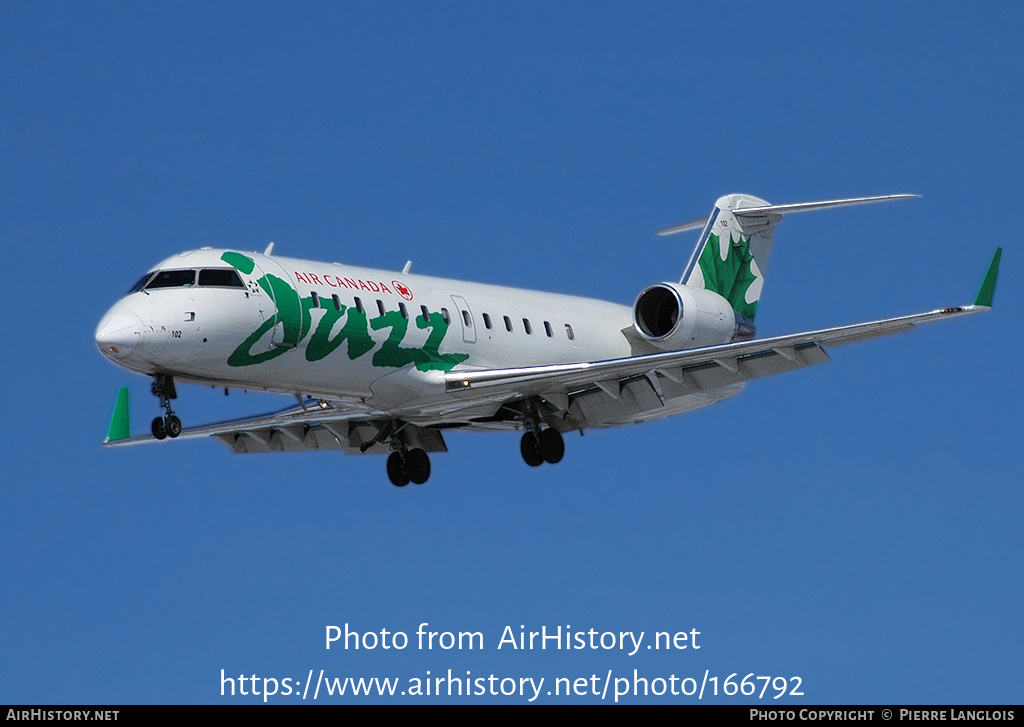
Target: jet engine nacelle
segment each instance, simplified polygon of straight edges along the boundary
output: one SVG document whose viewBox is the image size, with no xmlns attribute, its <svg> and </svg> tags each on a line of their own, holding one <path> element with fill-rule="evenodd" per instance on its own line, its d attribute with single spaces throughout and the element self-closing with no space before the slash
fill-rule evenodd
<svg viewBox="0 0 1024 727">
<path fill-rule="evenodd" d="M 712 291 L 671 283 L 662 283 L 646 288 L 638 297 L 633 308 L 634 329 L 645 339 L 663 350 L 675 350 L 720 344 L 753 338 L 755 331 L 753 323 L 735 312 L 726 299 Z"/>
</svg>

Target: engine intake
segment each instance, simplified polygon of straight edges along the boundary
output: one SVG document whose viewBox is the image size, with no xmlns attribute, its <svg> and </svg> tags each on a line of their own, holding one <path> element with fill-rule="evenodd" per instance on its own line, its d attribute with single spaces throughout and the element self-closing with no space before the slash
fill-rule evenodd
<svg viewBox="0 0 1024 727">
<path fill-rule="evenodd" d="M 634 328 L 643 338 L 665 350 L 675 350 L 719 344 L 752 338 L 755 332 L 753 323 L 736 313 L 723 297 L 711 291 L 672 283 L 662 283 L 650 287 L 641 292 L 633 307 Z"/>
</svg>

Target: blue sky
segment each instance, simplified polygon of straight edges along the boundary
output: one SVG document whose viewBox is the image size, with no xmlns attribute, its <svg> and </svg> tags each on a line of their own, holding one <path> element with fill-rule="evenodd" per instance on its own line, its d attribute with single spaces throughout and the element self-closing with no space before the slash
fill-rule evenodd
<svg viewBox="0 0 1024 727">
<path fill-rule="evenodd" d="M 237 703 L 262 698 L 220 696 L 220 675 L 302 679 L 312 670 L 334 677 L 519 677 L 629 677 L 800 676 L 804 696 L 744 701 L 768 704 L 1020 702 L 1022 645 L 1021 340 L 1015 328 L 1021 298 L 1014 224 L 1021 183 L 1021 9 L 1015 4 L 880 3 L 772 4 L 596 3 L 0 3 L 0 204 L 8 312 L 0 552 L 0 703 Z M 118 386 L 132 389 L 134 430 L 144 430 L 158 409 L 144 378 L 113 367 L 96 350 L 92 335 L 101 316 L 145 269 L 173 253 L 206 245 L 262 250 L 270 239 L 282 255 L 398 270 L 411 258 L 420 273 L 602 298 L 628 304 L 650 283 L 679 278 L 695 237 L 655 238 L 652 231 L 706 214 L 719 194 L 748 192 L 778 203 L 902 192 L 924 195 L 913 201 L 795 216 L 780 225 L 758 317 L 759 335 L 781 334 L 971 302 L 996 246 L 1006 247 L 994 312 L 834 350 L 828 365 L 752 383 L 741 396 L 702 411 L 653 423 L 568 437 L 564 462 L 531 470 L 521 460 L 515 434 L 452 433 L 426 487 L 398 490 L 387 483 L 383 459 L 320 453 L 237 456 L 215 441 L 107 450 L 101 446 Z M 701 648 L 679 651 L 497 650 L 504 626 L 607 631 L 700 631 Z M 435 631 L 481 631 L 484 650 L 324 650 L 327 625 L 414 633 L 424 621 Z M 188 425 L 281 407 L 284 398 L 181 386 L 176 409 Z M 524 697 L 476 696 L 463 701 L 525 703 Z M 623 701 L 686 702 L 696 698 L 647 696 Z"/>
</svg>

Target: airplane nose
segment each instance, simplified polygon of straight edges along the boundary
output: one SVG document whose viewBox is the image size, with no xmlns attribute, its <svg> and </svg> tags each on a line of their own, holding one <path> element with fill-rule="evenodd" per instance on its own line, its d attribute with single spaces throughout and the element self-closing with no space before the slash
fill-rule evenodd
<svg viewBox="0 0 1024 727">
<path fill-rule="evenodd" d="M 96 331 L 95 339 L 98 346 L 104 355 L 112 358 L 125 356 L 131 353 L 139 342 L 141 329 L 140 322 L 133 316 L 122 313 L 115 313 L 107 316 L 102 320 Z"/>
</svg>

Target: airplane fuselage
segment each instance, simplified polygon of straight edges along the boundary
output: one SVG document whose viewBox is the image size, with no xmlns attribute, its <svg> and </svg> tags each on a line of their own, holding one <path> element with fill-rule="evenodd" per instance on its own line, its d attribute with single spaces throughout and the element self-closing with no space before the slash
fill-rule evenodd
<svg viewBox="0 0 1024 727">
<path fill-rule="evenodd" d="M 183 381 L 326 398 L 356 399 L 382 410 L 403 410 L 412 417 L 418 406 L 444 397 L 443 372 L 543 365 L 623 358 L 658 350 L 634 334 L 630 307 L 591 299 L 251 253 L 206 249 L 178 254 L 160 263 L 107 313 L 96 334 L 102 352 L 115 363 L 143 374 L 166 374 Z"/>
</svg>

